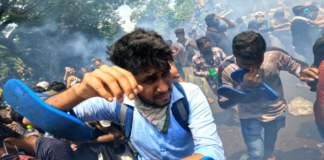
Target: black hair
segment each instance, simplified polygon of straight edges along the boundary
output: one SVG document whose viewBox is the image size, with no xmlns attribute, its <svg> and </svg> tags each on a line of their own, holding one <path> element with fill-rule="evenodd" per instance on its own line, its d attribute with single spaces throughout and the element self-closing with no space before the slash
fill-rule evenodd
<svg viewBox="0 0 324 160">
<path fill-rule="evenodd" d="M 22 136 L 20 135 L 5 125 L 1 123 L 0 124 L 0 141 L 3 142 L 4 142 L 5 139 L 10 138 L 19 138 Z M 3 146 L 2 142 L 0 145 Z"/>
<path fill-rule="evenodd" d="M 204 36 L 196 40 L 196 43 L 199 50 L 203 47 L 204 47 L 204 46 L 206 42 L 210 42 L 209 39 Z"/>
<path fill-rule="evenodd" d="M 197 33 L 197 31 L 196 30 L 192 30 L 192 33 Z"/>
<path fill-rule="evenodd" d="M 136 75 L 140 72 L 146 71 L 150 69 L 156 69 L 160 71 L 164 71 L 170 69 L 169 61 L 173 61 L 171 48 L 168 45 L 159 34 L 154 31 L 151 31 L 140 28 L 137 28 L 132 32 L 125 35 L 118 40 L 111 46 L 107 52 L 110 56 L 109 60 L 118 66 L 130 72 L 135 75 Z"/>
<path fill-rule="evenodd" d="M 285 12 L 283 11 L 276 11 L 273 16 L 273 18 L 277 18 L 284 17 L 285 16 Z"/>
<path fill-rule="evenodd" d="M 38 86 L 34 86 L 33 88 L 32 86 L 32 91 L 39 93 L 42 93 L 46 91 L 47 90 L 42 87 Z"/>
<path fill-rule="evenodd" d="M 166 43 L 169 44 L 167 45 L 171 47 L 173 42 L 171 41 L 173 40 L 166 40 Z"/>
<path fill-rule="evenodd" d="M 12 109 L 10 113 L 10 116 L 13 121 L 17 122 L 22 123 L 23 121 L 24 116 L 21 115 L 13 109 Z"/>
<path fill-rule="evenodd" d="M 292 8 L 292 10 L 295 16 L 300 16 L 307 7 L 302 5 L 298 5 L 300 6 L 296 6 Z"/>
<path fill-rule="evenodd" d="M 252 20 L 252 22 L 251 20 L 248 24 L 248 29 L 254 29 L 259 30 L 259 29 L 262 24 L 258 23 L 257 22 Z"/>
<path fill-rule="evenodd" d="M 315 43 L 314 44 L 313 48 L 314 58 L 314 64 L 316 67 L 320 67 L 319 66 L 324 59 L 324 37 L 320 37 L 322 38 L 317 39 Z"/>
<path fill-rule="evenodd" d="M 214 17 L 217 15 L 213 14 L 210 14 L 206 16 L 205 19 L 205 20 L 207 27 L 212 27 L 214 22 Z"/>
<path fill-rule="evenodd" d="M 98 61 L 99 62 L 103 62 L 99 59 L 95 59 L 94 62 Z"/>
<path fill-rule="evenodd" d="M 266 43 L 263 37 L 258 33 L 251 31 L 247 31 L 249 32 L 243 32 L 239 34 L 234 37 L 232 46 L 233 52 L 236 56 L 237 55 L 242 58 L 256 61 L 259 60 L 261 60 L 266 50 Z"/>
<path fill-rule="evenodd" d="M 236 18 L 236 23 L 241 24 L 239 23 L 243 23 L 243 19 L 240 17 L 241 18 Z"/>
<path fill-rule="evenodd" d="M 310 11 L 315 12 L 319 12 L 319 8 L 313 5 L 308 5 L 307 7 Z"/>
<path fill-rule="evenodd" d="M 184 28 L 178 28 L 174 30 L 175 35 L 184 34 L 185 32 L 184 33 Z"/>
<path fill-rule="evenodd" d="M 53 90 L 53 91 L 60 92 L 66 90 L 67 88 L 65 84 L 61 82 L 55 82 L 57 81 L 53 82 L 49 85 L 48 90 L 48 91 Z"/>
</svg>

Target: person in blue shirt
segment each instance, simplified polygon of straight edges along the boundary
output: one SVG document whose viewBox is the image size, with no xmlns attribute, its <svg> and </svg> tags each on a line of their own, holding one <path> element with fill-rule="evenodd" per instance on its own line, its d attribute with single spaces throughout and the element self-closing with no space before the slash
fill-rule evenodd
<svg viewBox="0 0 324 160">
<path fill-rule="evenodd" d="M 59 94 L 47 99 L 46 102 L 54 107 L 64 111 L 69 111 L 73 109 L 77 117 L 83 121 L 92 121 L 109 120 L 119 124 L 116 112 L 116 108 L 117 102 L 125 104 L 134 108 L 132 127 L 130 141 L 139 153 L 138 159 L 200 159 L 207 156 L 217 160 L 221 160 L 225 159 L 221 140 L 218 135 L 210 107 L 206 98 L 198 86 L 190 83 L 180 83 L 184 91 L 184 95 L 173 85 L 169 62 L 173 61 L 172 56 L 172 51 L 162 37 L 155 32 L 142 29 L 135 29 L 134 31 L 123 36 L 108 48 L 110 59 L 116 66 L 111 67 L 104 65 L 92 72 L 85 75 L 82 82 Z M 189 107 L 188 122 L 189 132 L 183 129 L 175 119 L 171 109 L 174 105 L 172 104 L 185 97 L 187 98 Z"/>
</svg>

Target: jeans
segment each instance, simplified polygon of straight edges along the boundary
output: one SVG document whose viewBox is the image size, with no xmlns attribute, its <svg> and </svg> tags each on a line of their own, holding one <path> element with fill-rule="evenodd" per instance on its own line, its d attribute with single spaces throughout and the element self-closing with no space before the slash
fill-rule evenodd
<svg viewBox="0 0 324 160">
<path fill-rule="evenodd" d="M 324 138 L 324 126 L 321 125 L 315 121 L 316 123 L 317 128 L 322 138 L 323 140 Z"/>
<path fill-rule="evenodd" d="M 285 113 L 280 116 L 275 119 L 275 120 L 268 122 L 262 122 L 254 118 L 252 119 L 240 119 L 241 124 L 241 128 L 244 140 L 246 144 L 248 152 L 248 159 L 251 160 L 261 160 L 264 158 L 269 158 L 273 156 L 275 145 L 277 138 L 278 131 L 282 128 L 285 127 L 285 121 L 286 117 Z"/>
</svg>

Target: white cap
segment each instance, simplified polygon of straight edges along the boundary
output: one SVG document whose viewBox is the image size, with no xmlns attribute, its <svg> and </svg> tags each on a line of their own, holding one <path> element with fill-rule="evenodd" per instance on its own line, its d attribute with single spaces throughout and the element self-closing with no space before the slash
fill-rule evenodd
<svg viewBox="0 0 324 160">
<path fill-rule="evenodd" d="M 39 82 L 36 86 L 44 88 L 46 91 L 48 89 L 49 83 L 45 81 L 41 81 L 43 82 Z"/>
<path fill-rule="evenodd" d="M 105 127 L 110 127 L 111 125 L 111 121 L 106 120 L 103 120 L 99 121 L 102 126 Z"/>
</svg>

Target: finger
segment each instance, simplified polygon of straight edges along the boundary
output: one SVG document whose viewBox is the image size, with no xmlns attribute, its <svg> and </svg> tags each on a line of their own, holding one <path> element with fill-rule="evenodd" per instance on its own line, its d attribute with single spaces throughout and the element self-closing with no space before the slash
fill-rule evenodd
<svg viewBox="0 0 324 160">
<path fill-rule="evenodd" d="M 319 74 L 318 69 L 316 68 L 310 68 L 308 69 L 317 75 Z"/>
<path fill-rule="evenodd" d="M 105 87 L 103 84 L 104 82 L 103 83 L 99 77 L 99 79 L 94 75 L 95 71 L 93 73 L 89 73 L 85 74 L 85 77 L 83 83 L 96 91 L 99 96 L 104 98 L 111 102 L 113 101 L 113 97 L 114 97 L 110 89 Z"/>
<path fill-rule="evenodd" d="M 126 70 L 116 66 L 111 67 L 113 68 L 124 74 L 127 78 L 129 82 L 130 83 L 135 95 L 138 93 L 138 88 L 137 90 L 138 84 L 133 74 L 130 72 Z"/>
<path fill-rule="evenodd" d="M 314 69 L 311 68 L 307 70 L 306 73 L 307 74 L 309 74 L 307 76 L 311 78 L 315 78 L 318 79 L 318 71 L 315 70 L 317 69 L 312 68 Z"/>
<path fill-rule="evenodd" d="M 134 91 L 136 87 L 136 85 L 133 89 L 131 83 L 129 81 L 128 77 L 122 73 L 118 70 L 114 69 L 117 67 L 114 67 L 102 66 L 102 68 L 100 68 L 101 71 L 107 73 L 115 79 L 118 83 L 120 90 L 121 88 L 122 93 L 125 93 L 130 100 L 133 100 L 135 97 Z M 122 97 L 119 97 L 123 95 L 117 95 L 118 101 L 120 101 Z M 129 77 L 134 77 L 132 74 L 128 74 Z M 135 82 L 132 83 L 138 84 L 136 82 L 135 80 L 134 80 Z M 136 78 L 132 78 L 134 79 Z"/>
<path fill-rule="evenodd" d="M 90 85 L 92 85 L 92 88 L 94 88 L 100 96 L 107 99 L 111 102 L 113 100 L 112 97 L 116 97 L 117 101 L 121 103 L 123 102 L 123 92 L 118 82 L 115 77 L 114 77 L 108 73 L 106 73 L 98 69 L 93 72 L 94 78 L 90 81 L 95 81 L 90 83 Z M 105 87 L 106 85 L 107 87 L 107 88 Z"/>
<path fill-rule="evenodd" d="M 304 82 L 312 82 L 316 80 L 314 78 L 306 77 L 300 77 L 300 80 Z"/>
</svg>

